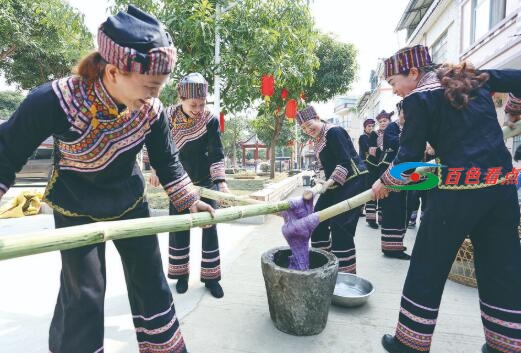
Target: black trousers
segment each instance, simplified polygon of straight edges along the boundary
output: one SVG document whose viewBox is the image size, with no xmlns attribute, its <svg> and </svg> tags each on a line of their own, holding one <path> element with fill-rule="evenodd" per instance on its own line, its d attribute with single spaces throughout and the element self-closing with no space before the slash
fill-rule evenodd
<svg viewBox="0 0 521 353">
<path fill-rule="evenodd" d="M 427 196 L 430 190 L 408 190 L 407 193 L 407 203 L 409 219 L 411 219 L 412 215 L 417 213 L 418 209 L 420 206 L 420 198 L 421 200 L 421 212 L 424 212 L 426 207 L 428 197 Z M 416 217 L 413 218 L 416 220 Z"/>
<path fill-rule="evenodd" d="M 366 220 L 367 223 L 376 222 L 377 220 L 377 211 L 379 208 L 379 200 L 371 200 L 365 204 L 365 208 Z M 380 175 L 377 167 L 374 167 L 369 164 L 367 164 L 369 172 L 369 176 L 365 179 L 367 180 L 366 189 L 370 189 L 373 183 L 378 179 Z M 379 218 L 381 218 L 381 214 L 379 214 Z"/>
<path fill-rule="evenodd" d="M 395 337 L 412 352 L 424 352 L 429 351 L 445 283 L 452 264 L 459 248 L 468 234 L 474 246 L 474 259 L 480 300 L 481 316 L 486 340 L 489 346 L 501 352 L 516 353 L 521 352 L 521 248 L 517 230 L 519 224 L 520 214 L 515 185 L 498 185 L 481 189 L 454 191 L 433 189 L 429 194 L 429 200 L 416 240 L 408 273 L 404 286 L 398 323 Z"/>
<path fill-rule="evenodd" d="M 219 281 L 221 277 L 220 257 L 217 230 L 217 226 L 214 225 L 208 228 L 203 228 L 202 233 L 202 254 L 200 276 L 200 281 L 205 282 L 215 280 Z M 190 230 L 175 232 L 169 233 L 169 258 L 168 277 L 174 279 L 187 276 L 189 275 Z M 170 215 L 185 214 L 190 212 L 187 210 L 179 213 L 170 203 Z M 213 200 L 202 198 L 203 201 L 209 204 L 216 209 L 217 203 Z M 202 186 L 213 188 L 210 183 L 206 183 Z"/>
<path fill-rule="evenodd" d="M 49 340 L 49 351 L 55 353 L 99 353 L 104 351 L 103 343 L 104 335 L 104 300 L 106 285 L 105 242 L 73 249 L 61 251 L 62 265 L 60 280 L 61 285 L 50 329 Z M 172 296 L 164 274 L 157 238 L 155 235 L 118 240 L 113 242 L 119 252 L 123 266 L 130 304 L 140 352 L 153 352 L 186 353 L 186 349 L 175 312 Z M 55 212 L 54 216 L 56 228 L 93 223 L 88 217 L 68 217 Z M 148 204 L 145 202 L 121 218 L 126 219 L 149 217 Z"/>
<path fill-rule="evenodd" d="M 400 252 L 404 250 L 403 241 L 408 224 L 407 199 L 407 191 L 401 191 L 399 192 L 390 192 L 388 197 L 379 201 L 382 207 L 383 217 L 381 229 L 381 249 L 385 252 L 391 252 L 395 251 Z"/>
<path fill-rule="evenodd" d="M 327 251 L 331 251 L 339 260 L 339 272 L 356 273 L 356 253 L 354 239 L 355 234 L 360 212 L 361 206 L 341 214 L 320 223 L 311 235 L 311 244 L 313 248 L 319 248 Z M 327 191 L 319 197 L 313 211 L 319 211 L 339 202 L 343 201 L 364 191 L 366 184 L 365 175 L 362 175 L 346 182 L 343 186 Z"/>
</svg>

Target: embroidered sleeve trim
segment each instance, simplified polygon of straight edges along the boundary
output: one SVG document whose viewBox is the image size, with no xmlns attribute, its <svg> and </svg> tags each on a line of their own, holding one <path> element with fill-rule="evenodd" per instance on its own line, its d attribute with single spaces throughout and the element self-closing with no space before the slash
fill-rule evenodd
<svg viewBox="0 0 521 353">
<path fill-rule="evenodd" d="M 341 185 L 343 185 L 345 182 L 347 178 L 348 174 L 348 170 L 340 165 L 337 165 L 332 174 L 331 175 L 331 179 L 332 179 L 337 183 Z"/>
<path fill-rule="evenodd" d="M 170 198 L 173 205 L 178 211 L 182 211 L 190 207 L 193 203 L 199 199 L 199 196 L 196 189 L 187 174 L 185 173 L 182 177 L 164 186 L 164 188 Z"/>
<path fill-rule="evenodd" d="M 407 177 L 403 174 L 402 173 L 402 178 L 406 179 L 404 180 L 400 180 L 396 178 L 395 178 L 390 174 L 390 170 L 394 167 L 394 163 L 390 163 L 389 167 L 385 171 L 380 178 L 380 179 L 384 185 L 389 186 L 397 186 L 406 185 L 407 183 Z"/>
<path fill-rule="evenodd" d="M 210 167 L 210 174 L 212 182 L 220 181 L 226 179 L 225 174 L 225 166 L 223 160 L 219 162 L 213 163 Z"/>
</svg>

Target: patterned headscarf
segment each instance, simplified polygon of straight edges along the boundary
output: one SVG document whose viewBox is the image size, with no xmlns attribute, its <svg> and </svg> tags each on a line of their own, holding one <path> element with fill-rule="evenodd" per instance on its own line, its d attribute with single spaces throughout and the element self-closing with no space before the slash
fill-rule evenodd
<svg viewBox="0 0 521 353">
<path fill-rule="evenodd" d="M 413 67 L 419 68 L 433 65 L 431 58 L 428 51 L 428 48 L 422 45 L 417 45 L 413 47 L 408 47 L 400 50 L 392 56 L 384 61 L 384 76 L 386 79 L 391 76 L 408 72 Z"/>
<path fill-rule="evenodd" d="M 318 117 L 318 115 L 315 110 L 312 106 L 306 106 L 305 108 L 297 112 L 297 121 L 299 125 L 301 125 L 307 121 Z"/>
<path fill-rule="evenodd" d="M 520 115 L 521 113 L 521 99 L 516 97 L 510 93 L 509 94 L 508 100 L 505 107 L 505 112 L 514 115 Z"/>
<path fill-rule="evenodd" d="M 183 99 L 206 99 L 208 91 L 208 84 L 205 78 L 199 73 L 190 73 L 182 78 L 179 82 L 177 86 L 179 98 L 180 97 Z"/>
<path fill-rule="evenodd" d="M 368 125 L 375 125 L 375 120 L 370 118 L 366 119 L 363 123 L 364 130 Z"/>
<path fill-rule="evenodd" d="M 381 120 L 379 119 L 388 118 L 386 119 L 391 120 L 392 115 L 394 115 L 394 111 L 389 113 L 388 113 L 384 110 L 383 110 L 376 116 L 376 120 L 379 121 Z"/>
<path fill-rule="evenodd" d="M 100 26 L 97 37 L 98 45 L 98 51 L 104 60 L 124 71 L 151 75 L 168 74 L 173 70 L 176 60 L 176 50 L 169 34 L 164 27 L 156 18 L 132 5 L 129 5 L 127 12 L 120 11 L 116 16 L 111 16 Z"/>
</svg>

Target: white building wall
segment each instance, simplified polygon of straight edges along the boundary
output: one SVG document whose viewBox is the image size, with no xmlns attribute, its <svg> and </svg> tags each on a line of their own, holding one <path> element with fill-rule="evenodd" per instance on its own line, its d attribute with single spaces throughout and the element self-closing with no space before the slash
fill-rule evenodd
<svg viewBox="0 0 521 353">
<path fill-rule="evenodd" d="M 411 37 L 407 39 L 407 45 L 424 44 L 432 50 L 433 45 L 445 31 L 447 31 L 446 62 L 457 63 L 463 61 L 468 61 L 478 68 L 514 68 L 521 69 L 521 0 L 506 0 L 505 9 L 505 17 L 486 32 L 480 27 L 479 35 L 474 35 L 474 42 L 470 43 L 472 27 L 471 14 L 477 12 L 472 12 L 472 0 L 435 0 L 430 12 L 424 17 Z M 504 108 L 506 101 L 506 94 L 496 93 L 494 97 L 499 123 L 502 124 L 505 119 Z M 521 136 L 513 140 L 507 141 L 507 146 L 511 152 L 521 143 Z M 480 22 L 484 19 L 489 20 L 490 13 L 484 12 L 483 18 L 479 18 Z M 487 6 L 486 1 L 480 2 L 483 6 Z"/>
<path fill-rule="evenodd" d="M 420 24 L 421 28 L 414 33 L 408 40 L 408 46 L 412 46 L 418 44 L 422 44 L 432 49 L 433 44 L 446 32 L 447 39 L 446 50 L 446 57 L 444 62 L 456 63 L 459 62 L 460 24 L 459 13 L 460 9 L 458 1 L 444 0 L 438 3 L 428 18 L 424 19 Z"/>
<path fill-rule="evenodd" d="M 477 68 L 487 68 L 504 69 L 508 68 L 521 69 L 521 0 L 507 0 L 506 5 L 505 18 L 498 23 L 486 33 L 480 37 L 473 43 L 465 47 L 463 40 L 461 44 L 462 50 L 460 57 L 461 61 L 469 61 L 474 64 Z M 494 94 L 494 100 L 496 104 L 496 110 L 499 124 L 502 124 L 506 118 L 504 111 L 504 107 L 507 99 L 507 94 L 499 93 Z M 519 136 L 506 142 L 506 146 L 512 154 L 521 142 L 521 138 Z M 468 37 L 471 27 L 465 24 L 463 19 L 461 34 L 462 38 Z M 461 1 L 461 13 L 463 13 L 465 6 L 468 6 L 470 0 Z M 517 163 L 518 168 L 521 164 Z"/>
</svg>

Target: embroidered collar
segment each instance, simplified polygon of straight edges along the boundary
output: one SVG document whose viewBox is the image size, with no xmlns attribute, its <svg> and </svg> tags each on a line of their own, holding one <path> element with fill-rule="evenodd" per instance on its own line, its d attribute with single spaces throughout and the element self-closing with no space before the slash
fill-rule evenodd
<svg viewBox="0 0 521 353">
<path fill-rule="evenodd" d="M 315 145 L 317 146 L 316 150 L 317 158 L 319 153 L 320 153 L 327 143 L 326 138 L 328 130 L 334 127 L 334 125 L 328 123 L 324 123 L 322 126 L 321 130 L 315 139 Z"/>
<path fill-rule="evenodd" d="M 162 107 L 159 99 L 154 99 L 148 104 L 143 105 L 138 111 L 131 112 L 128 108 L 120 112 L 117 105 L 107 91 L 101 79 L 93 82 L 87 81 L 78 76 L 71 76 L 52 81 L 52 87 L 60 102 L 60 105 L 71 125 L 71 129 L 81 133 L 91 127 L 95 129 L 101 124 L 108 124 L 112 125 L 126 122 L 137 117 L 146 117 L 155 120 Z"/>
<path fill-rule="evenodd" d="M 425 73 L 423 77 L 419 80 L 417 87 L 406 96 L 406 97 L 412 94 L 417 92 L 430 91 L 439 89 L 443 89 L 443 87 L 437 76 L 436 72 L 432 71 Z"/>
<path fill-rule="evenodd" d="M 193 125 L 195 119 L 191 117 L 183 111 L 181 103 L 174 109 L 171 120 L 173 129 L 174 128 L 185 128 L 189 127 Z M 203 115 L 204 117 L 204 112 Z"/>
<path fill-rule="evenodd" d="M 180 105 L 168 107 L 166 113 L 170 123 L 170 127 L 172 135 L 178 149 L 181 150 L 186 143 L 192 141 L 196 140 L 203 136 L 207 131 L 207 125 L 213 117 L 212 113 L 208 111 L 204 111 L 202 115 L 198 118 L 192 118 L 183 112 L 181 104 Z"/>
</svg>

